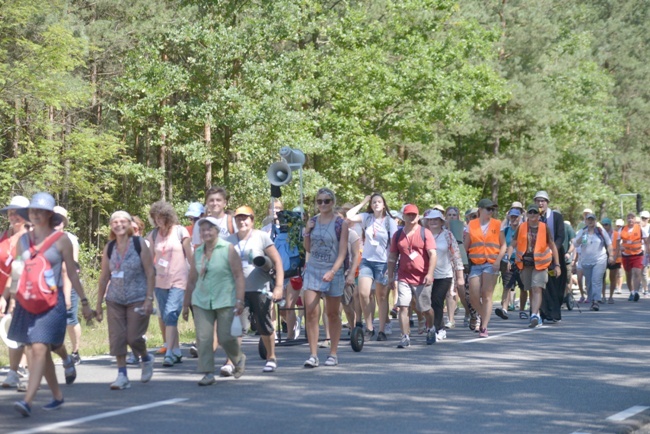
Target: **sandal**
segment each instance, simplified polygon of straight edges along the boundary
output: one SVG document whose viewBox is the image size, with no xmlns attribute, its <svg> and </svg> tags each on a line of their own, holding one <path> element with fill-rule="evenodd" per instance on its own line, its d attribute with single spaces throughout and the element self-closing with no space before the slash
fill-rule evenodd
<svg viewBox="0 0 650 434">
<path fill-rule="evenodd" d="M 268 359 L 263 369 L 263 372 L 267 373 L 274 372 L 277 368 L 277 363 L 275 359 Z"/>
<path fill-rule="evenodd" d="M 336 356 L 329 355 L 326 360 L 324 364 L 326 366 L 337 366 L 338 364 L 338 360 Z"/>
<path fill-rule="evenodd" d="M 528 319 L 528 313 L 524 311 L 520 311 L 519 316 L 520 319 Z"/>
</svg>

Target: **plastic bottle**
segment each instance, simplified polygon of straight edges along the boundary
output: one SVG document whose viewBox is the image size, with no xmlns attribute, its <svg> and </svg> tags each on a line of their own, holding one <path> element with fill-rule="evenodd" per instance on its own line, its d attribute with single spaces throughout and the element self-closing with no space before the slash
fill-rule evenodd
<svg viewBox="0 0 650 434">
<path fill-rule="evenodd" d="M 54 278 L 54 274 L 52 269 L 49 269 L 44 271 L 44 278 L 46 283 L 50 289 L 50 290 L 55 291 L 57 288 L 56 283 L 56 279 Z"/>
<path fill-rule="evenodd" d="M 143 307 L 138 307 L 134 308 L 134 311 L 144 316 L 145 314 Z M 152 314 L 153 315 L 157 314 L 157 309 L 153 307 Z"/>
</svg>

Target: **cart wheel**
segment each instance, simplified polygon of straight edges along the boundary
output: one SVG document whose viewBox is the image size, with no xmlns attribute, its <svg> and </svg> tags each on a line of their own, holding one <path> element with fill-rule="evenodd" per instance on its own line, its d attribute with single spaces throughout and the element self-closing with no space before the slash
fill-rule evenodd
<svg viewBox="0 0 650 434">
<path fill-rule="evenodd" d="M 261 358 L 261 359 L 266 360 L 267 358 L 267 351 L 263 341 L 261 337 L 258 344 L 258 351 Z"/>
<path fill-rule="evenodd" d="M 365 338 L 364 335 L 363 328 L 359 327 L 354 327 L 352 331 L 350 340 L 352 349 L 356 352 L 361 352 L 363 347 Z"/>
</svg>

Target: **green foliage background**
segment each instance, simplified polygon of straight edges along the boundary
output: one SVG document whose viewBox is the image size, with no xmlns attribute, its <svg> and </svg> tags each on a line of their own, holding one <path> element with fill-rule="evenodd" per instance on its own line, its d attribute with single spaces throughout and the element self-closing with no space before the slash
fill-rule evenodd
<svg viewBox="0 0 650 434">
<path fill-rule="evenodd" d="M 538 188 L 550 191 L 553 206 L 575 220 L 586 205 L 604 215 L 619 217 L 618 193 L 639 192 L 648 197 L 646 153 L 649 121 L 649 3 L 642 0 L 501 0 L 394 0 L 183 0 L 6 0 L 0 6 L 0 202 L 6 203 L 12 195 L 50 190 L 71 213 L 80 239 L 89 246 L 102 247 L 108 215 L 119 208 L 144 217 L 150 203 L 163 198 L 181 208 L 191 201 L 200 200 L 209 185 L 225 185 L 231 192 L 231 208 L 248 203 L 262 215 L 268 206 L 269 186 L 265 173 L 283 145 L 300 149 L 308 156 L 304 171 L 306 202 L 310 208 L 315 190 L 326 185 L 336 190 L 340 202 L 357 202 L 372 191 L 384 191 L 392 209 L 413 201 L 423 209 L 438 203 L 467 209 L 483 196 L 505 204 L 517 200 L 527 203 Z M 291 207 L 298 204 L 297 181 L 283 188 L 284 199 Z M 626 199 L 625 210 L 633 208 L 633 200 Z"/>
</svg>

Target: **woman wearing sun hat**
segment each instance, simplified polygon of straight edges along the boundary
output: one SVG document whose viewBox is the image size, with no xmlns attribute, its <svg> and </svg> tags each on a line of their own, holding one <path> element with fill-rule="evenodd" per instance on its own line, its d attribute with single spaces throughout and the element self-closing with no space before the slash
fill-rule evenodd
<svg viewBox="0 0 650 434">
<path fill-rule="evenodd" d="M 29 383 L 24 400 L 14 403 L 14 409 L 26 417 L 31 415 L 31 405 L 44 375 L 54 399 L 42 408 L 46 410 L 55 410 L 61 407 L 64 401 L 62 392 L 58 384 L 51 353 L 63 345 L 66 329 L 66 308 L 62 290 L 62 267 L 65 262 L 68 276 L 81 299 L 83 315 L 87 320 L 92 318 L 93 314 L 88 304 L 85 293 L 75 269 L 72 245 L 68 237 L 59 237 L 54 244 L 42 253 L 51 266 L 58 289 L 57 305 L 42 314 L 33 314 L 24 309 L 20 304 L 16 305 L 12 322 L 8 335 L 11 339 L 31 347 Z M 28 208 L 19 211 L 23 217 L 27 216 L 34 228 L 32 232 L 22 236 L 18 245 L 18 255 L 22 255 L 32 247 L 37 251 L 45 242 L 47 238 L 56 233 L 55 227 L 60 221 L 54 212 L 55 200 L 49 193 L 36 193 L 32 198 Z M 65 369 L 70 368 L 64 363 Z"/>
</svg>

